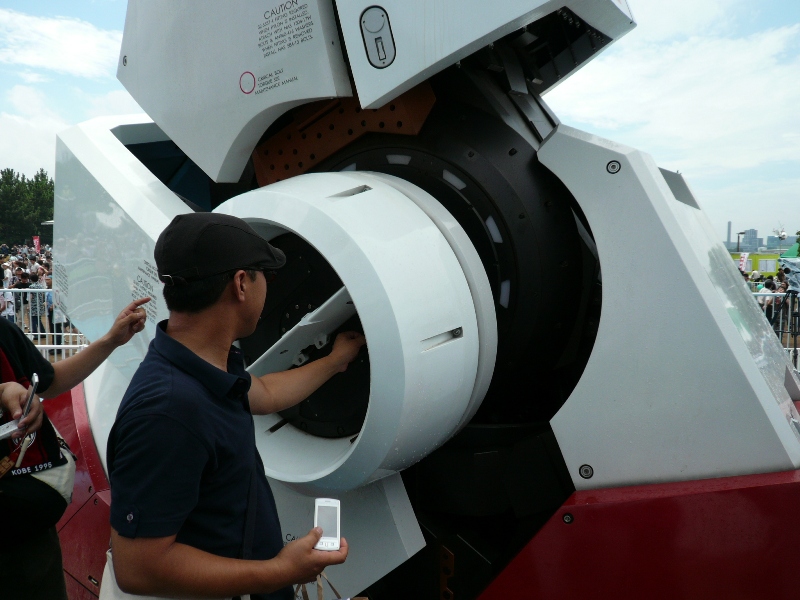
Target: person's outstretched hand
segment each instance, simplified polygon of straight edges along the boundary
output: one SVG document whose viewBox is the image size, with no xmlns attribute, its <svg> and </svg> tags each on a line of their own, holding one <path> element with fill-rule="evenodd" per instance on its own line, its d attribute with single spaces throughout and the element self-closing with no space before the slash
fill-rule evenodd
<svg viewBox="0 0 800 600">
<path fill-rule="evenodd" d="M 126 344 L 135 334 L 143 330 L 146 322 L 146 315 L 145 310 L 140 307 L 150 301 L 150 297 L 144 297 L 134 301 L 124 308 L 122 312 L 118 315 L 109 331 L 106 335 L 109 340 L 115 347 Z"/>
</svg>

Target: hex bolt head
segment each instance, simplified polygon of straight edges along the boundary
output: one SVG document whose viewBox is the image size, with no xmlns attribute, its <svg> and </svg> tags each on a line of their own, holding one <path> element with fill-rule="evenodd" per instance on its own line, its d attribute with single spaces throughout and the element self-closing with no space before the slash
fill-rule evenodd
<svg viewBox="0 0 800 600">
<path fill-rule="evenodd" d="M 579 474 L 582 478 L 586 479 L 590 479 L 593 475 L 593 468 L 587 464 L 583 464 L 579 469 Z"/>
<path fill-rule="evenodd" d="M 122 63 L 123 66 L 127 66 L 127 55 L 123 56 Z"/>
<path fill-rule="evenodd" d="M 461 337 L 463 332 L 461 328 L 457 328 L 453 330 L 452 331 L 452 335 L 457 338 L 457 337 Z"/>
<path fill-rule="evenodd" d="M 613 174 L 614 174 L 618 173 L 621 169 L 621 164 L 617 161 L 610 161 L 607 165 L 606 169 L 608 173 Z"/>
<path fill-rule="evenodd" d="M 570 513 L 565 513 L 562 518 L 564 523 L 566 524 L 570 524 L 574 522 L 574 516 Z"/>
</svg>

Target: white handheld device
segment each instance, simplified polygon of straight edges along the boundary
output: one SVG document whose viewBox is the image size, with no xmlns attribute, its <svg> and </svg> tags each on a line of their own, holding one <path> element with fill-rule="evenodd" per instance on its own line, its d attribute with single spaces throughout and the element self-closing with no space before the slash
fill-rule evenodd
<svg viewBox="0 0 800 600">
<path fill-rule="evenodd" d="M 340 501 L 335 499 L 323 498 L 317 498 L 315 502 L 314 527 L 320 527 L 323 531 L 322 537 L 316 545 L 314 549 L 326 551 L 335 551 L 340 549 Z"/>
<path fill-rule="evenodd" d="M 0 427 L 0 440 L 8 438 L 19 429 L 18 422 L 28 415 L 31 408 L 38 385 L 38 375 L 34 373 L 31 379 L 31 384 L 28 390 L 28 394 L 23 412 L 23 416 L 20 419 L 14 420 Z"/>
</svg>

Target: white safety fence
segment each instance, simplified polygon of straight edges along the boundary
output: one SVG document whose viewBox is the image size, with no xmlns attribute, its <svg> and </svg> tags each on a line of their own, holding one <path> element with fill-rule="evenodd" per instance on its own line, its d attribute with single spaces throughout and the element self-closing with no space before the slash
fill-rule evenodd
<svg viewBox="0 0 800 600">
<path fill-rule="evenodd" d="M 71 356 L 87 346 L 88 342 L 83 334 L 74 329 L 69 321 L 52 303 L 47 302 L 50 289 L 2 289 L 0 296 L 0 316 L 16 324 L 36 346 L 42 355 L 52 361 L 57 361 Z"/>
</svg>

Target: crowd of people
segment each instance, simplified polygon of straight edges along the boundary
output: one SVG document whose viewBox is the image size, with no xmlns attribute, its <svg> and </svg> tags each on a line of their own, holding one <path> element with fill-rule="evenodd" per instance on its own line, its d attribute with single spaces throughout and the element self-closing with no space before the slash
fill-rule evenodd
<svg viewBox="0 0 800 600">
<path fill-rule="evenodd" d="M 775 276 L 770 275 L 764 276 L 756 270 L 749 274 L 744 273 L 745 280 L 749 283 L 751 290 L 757 294 L 756 299 L 770 324 L 777 328 L 782 321 L 779 316 L 787 311 L 788 307 L 784 300 L 786 293 L 789 288 L 789 283 L 783 270 L 779 269 Z"/>
<path fill-rule="evenodd" d="M 54 301 L 52 289 L 53 278 L 52 269 L 52 249 L 48 244 L 40 248 L 24 245 L 9 246 L 3 242 L 0 246 L 0 259 L 3 271 L 3 291 L 0 295 L 0 316 L 16 325 L 25 332 L 30 333 L 35 343 L 46 343 L 51 340 L 55 346 L 61 345 L 64 332 L 69 324 L 67 318 Z M 18 294 L 8 290 L 31 290 L 32 293 Z M 54 356 L 57 349 L 50 349 L 49 353 Z"/>
</svg>

